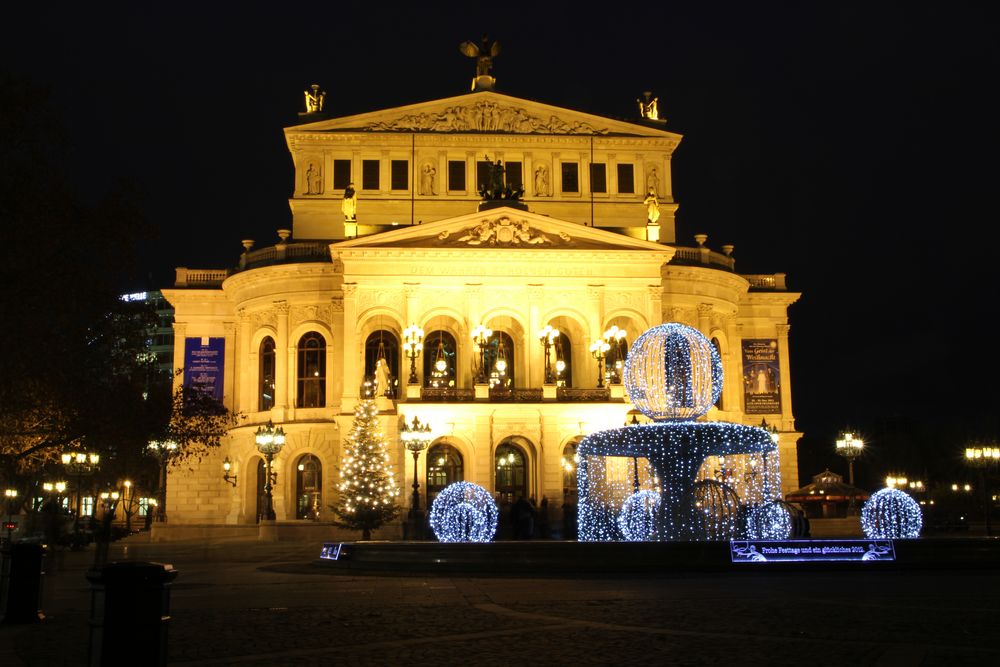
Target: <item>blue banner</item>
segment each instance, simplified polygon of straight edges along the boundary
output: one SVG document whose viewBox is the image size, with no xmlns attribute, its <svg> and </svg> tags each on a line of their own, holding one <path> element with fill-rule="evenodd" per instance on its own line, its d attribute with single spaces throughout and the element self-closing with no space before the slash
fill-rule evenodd
<svg viewBox="0 0 1000 667">
<path fill-rule="evenodd" d="M 894 547 L 892 540 L 831 540 L 753 540 L 731 541 L 731 559 L 732 563 L 763 562 L 839 561 L 895 561 Z"/>
<path fill-rule="evenodd" d="M 184 372 L 183 382 L 185 386 L 200 389 L 212 396 L 219 402 L 223 401 L 224 378 L 224 359 L 225 339 L 221 337 L 216 338 L 202 337 L 187 337 L 185 341 Z"/>
</svg>

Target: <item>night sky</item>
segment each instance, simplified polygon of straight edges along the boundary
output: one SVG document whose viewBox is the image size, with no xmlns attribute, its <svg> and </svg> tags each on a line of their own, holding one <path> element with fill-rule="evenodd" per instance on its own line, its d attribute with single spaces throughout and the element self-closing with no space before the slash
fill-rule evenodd
<svg viewBox="0 0 1000 667">
<path fill-rule="evenodd" d="M 707 233 L 711 248 L 733 242 L 739 272 L 786 272 L 790 288 L 804 295 L 790 311 L 794 409 L 805 438 L 799 447 L 803 480 L 827 466 L 844 473 L 847 466 L 832 453 L 836 431 L 850 425 L 868 439 L 871 451 L 856 466 L 860 483 L 871 486 L 889 470 L 950 482 L 961 470 L 960 450 L 969 438 L 999 436 L 996 336 L 996 297 L 998 107 L 994 99 L 1000 67 L 1000 25 L 993 10 L 952 3 L 882 9 L 833 2 L 821 8 L 701 3 L 697 10 L 660 3 L 640 11 L 615 2 L 596 14 L 580 3 L 555 5 L 496 3 L 490 11 L 428 2 L 401 11 L 378 3 L 312 3 L 250 8 L 244 3 L 140 3 L 157 6 L 110 10 L 89 3 L 42 9 L 5 8 L 0 34 L 0 68 L 47 90 L 72 146 L 69 168 L 82 194 L 94 201 L 124 180 L 135 185 L 158 238 L 143 249 L 149 279 L 123 289 L 169 287 L 175 266 L 221 268 L 235 264 L 243 237 L 270 244 L 278 228 L 289 226 L 292 167 L 281 129 L 295 123 L 308 84 L 323 86 L 331 115 L 345 115 L 466 93 L 475 65 L 457 51 L 459 43 L 488 33 L 503 45 L 494 67 L 499 92 L 613 117 L 635 118 L 635 98 L 648 89 L 658 96 L 667 129 L 685 136 L 674 158 L 678 240 L 691 246 L 694 233 Z"/>
</svg>

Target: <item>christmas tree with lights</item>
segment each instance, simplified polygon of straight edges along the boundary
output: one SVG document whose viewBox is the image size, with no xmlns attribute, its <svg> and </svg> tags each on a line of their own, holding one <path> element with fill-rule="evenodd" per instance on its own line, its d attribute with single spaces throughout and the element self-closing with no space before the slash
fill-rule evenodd
<svg viewBox="0 0 1000 667">
<path fill-rule="evenodd" d="M 375 400 L 369 397 L 362 399 L 356 408 L 352 429 L 345 440 L 338 500 L 332 507 L 337 517 L 335 524 L 341 527 L 363 531 L 363 539 L 370 540 L 371 532 L 397 517 L 400 510 L 396 503 L 399 491 L 389 460 L 386 438 L 379 425 Z"/>
</svg>

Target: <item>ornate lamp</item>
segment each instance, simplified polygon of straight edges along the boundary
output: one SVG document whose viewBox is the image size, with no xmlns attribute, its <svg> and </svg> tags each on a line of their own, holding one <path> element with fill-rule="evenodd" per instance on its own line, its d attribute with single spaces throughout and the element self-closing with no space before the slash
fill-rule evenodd
<svg viewBox="0 0 1000 667">
<path fill-rule="evenodd" d="M 493 333 L 494 332 L 483 324 L 478 324 L 471 333 L 472 340 L 479 350 L 480 357 L 478 371 L 475 380 L 476 384 L 486 384 L 486 370 L 485 366 L 486 346 Z"/>
<path fill-rule="evenodd" d="M 592 355 L 598 362 L 598 388 L 604 388 L 604 376 L 603 363 L 607 352 L 610 348 L 610 346 L 604 338 L 600 338 L 590 346 L 590 351 Z"/>
<path fill-rule="evenodd" d="M 1000 463 L 1000 448 L 993 443 L 985 444 L 975 444 L 965 449 L 965 460 L 967 465 L 978 470 L 980 478 L 980 486 L 983 491 L 983 501 L 986 533 L 987 537 L 992 534 L 990 493 L 988 488 L 986 470 Z"/>
<path fill-rule="evenodd" d="M 74 533 L 79 532 L 79 520 L 82 509 L 82 477 L 92 475 L 98 467 L 100 459 L 99 454 L 85 451 L 74 451 L 61 454 L 61 461 L 65 468 L 67 473 L 76 477 L 76 510 L 74 518 Z"/>
<path fill-rule="evenodd" d="M 416 325 L 411 325 L 403 331 L 403 348 L 407 356 L 410 360 L 410 375 L 408 379 L 408 384 L 417 384 L 418 380 L 416 370 L 416 360 L 423 348 L 424 330 Z"/>
<path fill-rule="evenodd" d="M 410 526 L 411 533 L 415 539 L 420 536 L 422 525 L 422 513 L 420 509 L 420 503 L 418 473 L 418 461 L 420 453 L 427 448 L 433 438 L 432 429 L 429 424 L 420 422 L 418 417 L 414 416 L 411 425 L 404 422 L 400 430 L 400 438 L 407 449 L 413 454 L 414 466 L 414 475 L 412 499 L 408 518 Z"/>
<path fill-rule="evenodd" d="M 852 487 L 854 484 L 853 465 L 854 459 L 858 458 L 863 452 L 864 443 L 860 438 L 856 438 L 851 432 L 843 432 L 836 441 L 836 453 L 841 456 L 847 459 L 849 463 L 849 483 Z"/>
<path fill-rule="evenodd" d="M 269 420 L 266 426 L 260 426 L 255 433 L 255 443 L 258 450 L 265 456 L 266 470 L 264 492 L 265 490 L 265 504 L 262 514 L 263 520 L 274 521 L 276 517 L 273 507 L 273 500 L 272 493 L 274 481 L 274 476 L 272 470 L 273 457 L 280 452 L 285 443 L 285 434 L 281 426 L 277 427 Z"/>
<path fill-rule="evenodd" d="M 232 464 L 229 457 L 225 457 L 223 464 L 223 468 L 224 472 L 223 478 L 225 482 L 231 485 L 235 488 L 237 484 L 237 474 L 231 474 Z"/>
<path fill-rule="evenodd" d="M 543 346 L 544 354 L 545 384 L 555 384 L 555 378 L 552 370 L 551 357 L 551 351 L 555 340 L 559 338 L 560 333 L 558 329 L 551 327 L 551 325 L 546 325 L 538 334 L 539 339 Z"/>
<path fill-rule="evenodd" d="M 620 384 L 626 355 L 624 350 L 626 331 L 613 324 L 603 335 L 603 339 L 609 344 L 608 364 L 608 368 L 610 376 L 610 382 L 614 384 Z"/>
</svg>

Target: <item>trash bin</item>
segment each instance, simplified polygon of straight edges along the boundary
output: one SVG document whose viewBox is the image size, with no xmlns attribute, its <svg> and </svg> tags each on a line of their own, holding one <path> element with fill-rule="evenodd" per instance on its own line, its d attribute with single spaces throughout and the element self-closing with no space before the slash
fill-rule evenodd
<svg viewBox="0 0 1000 667">
<path fill-rule="evenodd" d="M 179 573 L 167 564 L 136 561 L 109 562 L 99 570 L 88 572 L 87 577 L 92 587 L 90 630 L 90 665 L 94 667 L 102 665 L 140 664 L 160 667 L 167 665 L 167 635 L 169 620 L 170 585 Z"/>
<path fill-rule="evenodd" d="M 2 566 L 0 566 L 0 611 L 3 615 L 2 624 L 36 623 L 45 617 L 40 610 L 43 558 L 46 547 L 36 543 L 15 543 L 3 548 Z"/>
</svg>

